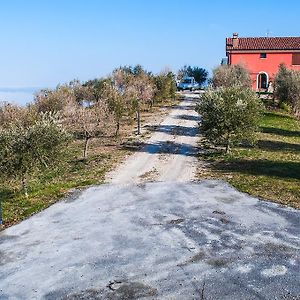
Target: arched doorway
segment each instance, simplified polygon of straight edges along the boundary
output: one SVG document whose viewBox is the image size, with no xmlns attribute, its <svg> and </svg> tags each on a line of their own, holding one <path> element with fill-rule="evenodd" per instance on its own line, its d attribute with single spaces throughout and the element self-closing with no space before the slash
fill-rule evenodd
<svg viewBox="0 0 300 300">
<path fill-rule="evenodd" d="M 268 87 L 268 74 L 264 72 L 262 72 L 258 74 L 257 79 L 257 86 L 258 90 L 266 90 Z"/>
</svg>

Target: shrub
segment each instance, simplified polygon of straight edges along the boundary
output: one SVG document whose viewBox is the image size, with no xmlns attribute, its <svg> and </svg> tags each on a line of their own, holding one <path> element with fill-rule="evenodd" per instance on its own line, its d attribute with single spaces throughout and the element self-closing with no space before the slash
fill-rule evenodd
<svg viewBox="0 0 300 300">
<path fill-rule="evenodd" d="M 250 88 L 244 88 L 237 86 L 233 87 L 221 88 L 217 91 L 209 90 L 202 96 L 196 107 L 197 112 L 202 115 L 202 120 L 200 126 L 203 134 L 208 141 L 215 145 L 225 145 L 227 153 L 232 145 L 243 142 L 252 143 L 255 141 L 255 133 L 258 127 L 258 123 L 263 107 L 256 95 Z"/>
<path fill-rule="evenodd" d="M 238 64 L 239 65 L 223 65 L 218 67 L 213 70 L 213 77 L 211 81 L 213 86 L 213 87 L 217 88 L 220 87 L 230 87 L 234 86 L 251 87 L 251 83 L 252 83 L 249 71 L 243 66 Z"/>
<path fill-rule="evenodd" d="M 170 72 L 162 72 L 158 75 L 154 77 L 155 87 L 155 93 L 154 97 L 156 101 L 161 102 L 168 99 L 175 99 L 176 91 L 176 85 L 175 76 L 172 72 L 168 71 Z"/>
<path fill-rule="evenodd" d="M 6 179 L 20 179 L 25 193 L 27 196 L 27 179 L 33 172 L 53 166 L 55 162 L 59 161 L 63 152 L 65 146 L 69 140 L 69 136 L 61 126 L 56 115 L 51 113 L 41 114 L 39 120 L 35 121 L 32 125 L 26 126 L 18 124 L 18 125 L 13 124 L 5 128 L 0 128 L 0 176 Z"/>
<path fill-rule="evenodd" d="M 300 117 L 300 71 L 291 70 L 287 69 L 285 65 L 281 64 L 279 67 L 279 70 L 275 78 L 275 96 L 280 102 L 280 106 L 286 106 L 290 105 L 294 111 L 297 116 Z"/>
</svg>

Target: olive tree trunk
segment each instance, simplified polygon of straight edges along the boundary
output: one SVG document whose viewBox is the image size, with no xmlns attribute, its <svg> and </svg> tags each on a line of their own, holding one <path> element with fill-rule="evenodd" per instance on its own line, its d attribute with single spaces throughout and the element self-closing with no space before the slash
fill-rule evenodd
<svg viewBox="0 0 300 300">
<path fill-rule="evenodd" d="M 141 133 L 141 122 L 140 111 L 140 107 L 138 103 L 137 110 L 137 134 L 140 135 Z"/>
</svg>

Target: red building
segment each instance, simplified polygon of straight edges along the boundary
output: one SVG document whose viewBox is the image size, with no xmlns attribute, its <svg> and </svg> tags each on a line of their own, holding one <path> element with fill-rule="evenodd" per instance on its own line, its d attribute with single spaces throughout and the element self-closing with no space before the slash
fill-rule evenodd
<svg viewBox="0 0 300 300">
<path fill-rule="evenodd" d="M 226 53 L 228 60 L 228 64 L 232 65 L 237 64 L 242 64 L 250 71 L 253 89 L 258 91 L 267 90 L 274 78 L 274 77 L 278 71 L 279 64 L 284 63 L 288 68 L 300 71 L 300 37 L 253 37 L 247 38 L 243 37 L 239 37 L 237 33 L 234 33 L 232 38 L 226 38 Z"/>
</svg>

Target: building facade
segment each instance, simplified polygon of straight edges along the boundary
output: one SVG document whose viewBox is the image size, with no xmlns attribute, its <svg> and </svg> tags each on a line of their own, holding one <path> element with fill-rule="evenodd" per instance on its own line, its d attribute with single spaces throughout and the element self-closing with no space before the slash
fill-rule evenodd
<svg viewBox="0 0 300 300">
<path fill-rule="evenodd" d="M 250 71 L 253 89 L 257 91 L 265 91 L 270 90 L 275 76 L 278 71 L 280 64 L 284 63 L 289 69 L 300 70 L 300 37 L 239 37 L 237 33 L 234 33 L 232 38 L 226 38 L 226 54 L 229 65 L 240 64 L 245 66 Z"/>
</svg>

